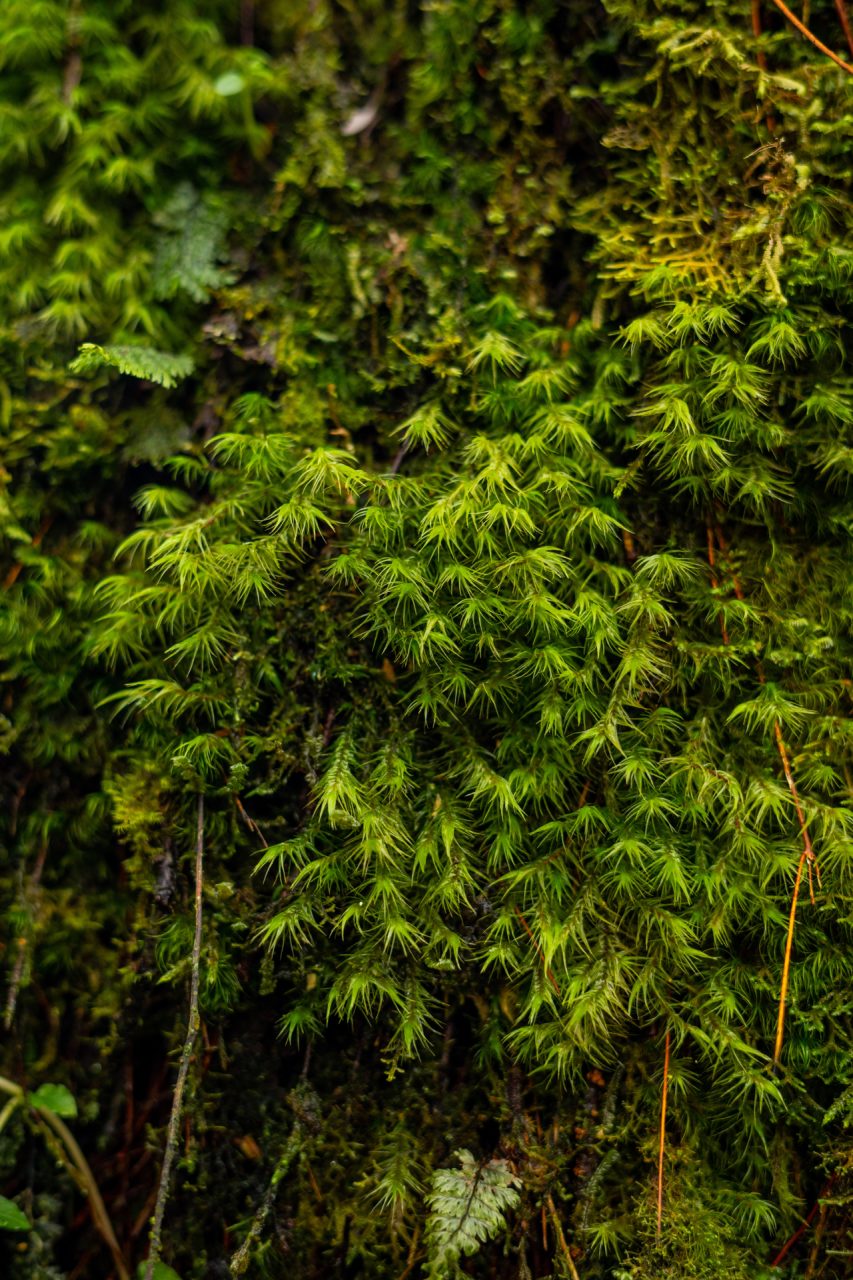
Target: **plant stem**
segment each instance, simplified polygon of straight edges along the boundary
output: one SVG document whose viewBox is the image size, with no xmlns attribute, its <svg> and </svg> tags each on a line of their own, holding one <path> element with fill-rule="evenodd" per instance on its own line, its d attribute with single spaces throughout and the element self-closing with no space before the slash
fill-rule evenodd
<svg viewBox="0 0 853 1280">
<path fill-rule="evenodd" d="M 195 927 L 192 953 L 191 984 L 188 1023 L 174 1093 L 149 1245 L 149 1254 L 143 1280 L 153 1280 L 154 1268 L 159 1259 L 162 1246 L 162 1230 L 169 1189 L 171 1170 L 177 1148 L 184 1096 L 190 1063 L 200 1021 L 198 1004 L 202 925 L 203 860 L 204 842 L 204 797 L 198 796 L 195 872 Z"/>
<path fill-rule="evenodd" d="M 265 1195 L 252 1221 L 248 1234 L 240 1247 L 231 1259 L 229 1270 L 233 1277 L 241 1276 L 248 1268 L 252 1249 L 260 1237 L 274 1201 L 279 1182 L 287 1173 L 300 1148 L 302 1132 L 301 1124 L 297 1119 L 286 1148 L 273 1174 Z"/>
<path fill-rule="evenodd" d="M 661 1234 L 663 1207 L 665 1138 L 670 1052 L 670 1032 L 667 1028 L 665 1039 L 664 1063 L 661 1102 L 659 1140 L 658 1165 L 657 1206 L 656 1236 L 659 1240 Z"/>
<path fill-rule="evenodd" d="M 751 12 L 753 33 L 757 41 L 760 41 L 762 33 L 761 16 L 761 0 L 752 0 Z M 765 52 L 759 45 L 756 55 L 757 64 L 762 72 L 767 73 L 767 61 Z M 775 119 L 772 114 L 768 113 L 765 118 L 768 130 L 771 133 L 775 131 Z"/>
<path fill-rule="evenodd" d="M 780 1064 L 784 1038 L 784 1027 L 796 913 L 803 868 L 807 863 L 811 901 L 815 903 L 812 882 L 812 867 L 815 867 L 819 885 L 820 878 L 797 788 L 792 773 L 779 722 L 775 721 L 775 736 L 787 783 L 794 802 L 803 841 L 803 849 L 798 863 L 789 916 L 777 1020 L 777 1027 L 773 1061 L 776 1066 Z"/>
<path fill-rule="evenodd" d="M 829 1195 L 836 1180 L 834 1174 L 823 1187 L 814 1205 L 806 1217 L 785 1243 L 773 1259 L 770 1265 L 774 1268 L 780 1267 L 791 1249 L 808 1230 L 813 1220 L 821 1210 L 823 1198 Z"/>
<path fill-rule="evenodd" d="M 784 1038 L 784 1029 L 793 939 L 799 891 L 803 869 L 806 859 L 806 854 L 804 850 L 799 859 L 791 903 L 783 966 L 777 1020 L 777 1027 L 773 1062 L 778 1066 L 780 1062 Z"/>
<path fill-rule="evenodd" d="M 22 933 L 18 940 L 18 950 L 9 987 L 4 1017 L 4 1025 L 7 1032 L 12 1028 L 20 989 L 23 978 L 28 946 L 27 934 Z M 25 908 L 36 916 L 38 892 L 47 853 L 47 840 L 44 839 L 27 887 L 24 892 Z"/>
<path fill-rule="evenodd" d="M 80 1176 L 81 1184 L 85 1190 L 89 1200 L 95 1225 L 110 1249 L 120 1280 L 130 1280 L 129 1273 L 125 1265 L 118 1242 L 98 1187 L 87 1161 L 75 1138 L 61 1118 L 47 1109 L 38 1108 L 39 1115 L 61 1140 Z"/>
<path fill-rule="evenodd" d="M 853 55 L 853 31 L 851 31 L 851 27 L 844 0 L 835 0 L 835 5 L 848 46 Z"/>
<path fill-rule="evenodd" d="M 94 1225 L 110 1249 L 119 1280 L 131 1280 L 108 1214 L 92 1171 L 76 1139 L 60 1117 L 48 1109 L 28 1100 L 25 1091 L 18 1085 L 4 1077 L 0 1077 L 0 1090 L 11 1096 L 11 1101 L 4 1109 L 2 1114 L 4 1124 L 11 1107 L 28 1104 L 37 1117 L 29 1122 L 41 1130 L 49 1145 L 89 1200 Z M 54 1138 L 46 1129 L 53 1130 Z"/>
<path fill-rule="evenodd" d="M 572 1280 L 579 1280 L 577 1269 L 566 1241 L 553 1199 L 550 1193 L 546 1196 L 546 1203 L 551 1217 L 561 1254 L 565 1261 Z"/>
<path fill-rule="evenodd" d="M 15 1110 L 22 1100 L 20 1096 L 16 1095 L 11 1097 L 0 1113 L 0 1133 L 8 1122 Z"/>
<path fill-rule="evenodd" d="M 818 39 L 787 6 L 783 0 L 771 0 L 775 5 L 794 27 L 823 53 L 849 74 L 853 76 L 853 66 L 842 59 Z"/>
<path fill-rule="evenodd" d="M 543 950 L 534 935 L 526 919 L 518 907 L 516 905 L 513 909 L 529 938 L 538 956 L 542 963 L 545 974 L 553 987 L 557 995 L 560 995 L 560 987 L 550 967 L 547 963 Z"/>
</svg>

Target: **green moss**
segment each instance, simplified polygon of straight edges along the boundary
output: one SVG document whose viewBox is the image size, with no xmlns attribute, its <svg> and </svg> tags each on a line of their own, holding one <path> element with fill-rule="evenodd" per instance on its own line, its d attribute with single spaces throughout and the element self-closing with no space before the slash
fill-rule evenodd
<svg viewBox="0 0 853 1280">
<path fill-rule="evenodd" d="M 8 0 L 0 14 L 0 661 L 0 847 L 8 1024 L 2 1068 L 28 1089 L 65 1081 L 80 1104 L 74 1128 L 90 1159 L 131 1271 L 143 1258 L 189 984 L 196 794 L 206 796 L 202 1020 L 163 1256 L 183 1278 L 221 1275 L 235 1254 L 251 1275 L 418 1276 L 443 1265 L 431 1242 L 466 1236 L 427 1196 L 465 1150 L 473 1205 L 486 1169 L 517 1190 L 459 1266 L 480 1277 L 759 1277 L 822 1195 L 826 1205 L 785 1255 L 789 1273 L 842 1277 L 849 1241 L 850 680 L 849 79 L 768 9 L 756 38 L 749 9 L 727 0 L 576 6 L 552 0 L 219 3 Z M 0 1137 L 3 1176 L 36 1225 L 25 1251 L 0 1241 L 11 1276 L 101 1274 L 108 1255 L 51 1153 L 10 1124 Z M 798 806 L 818 860 L 800 887 L 781 1062 L 773 1064 L 788 916 L 803 842 Z M 670 1042 L 663 1231 L 655 1233 L 657 1143 L 665 1036 Z M 843 48 L 834 4 L 814 0 L 808 22 L 824 42 Z"/>
</svg>

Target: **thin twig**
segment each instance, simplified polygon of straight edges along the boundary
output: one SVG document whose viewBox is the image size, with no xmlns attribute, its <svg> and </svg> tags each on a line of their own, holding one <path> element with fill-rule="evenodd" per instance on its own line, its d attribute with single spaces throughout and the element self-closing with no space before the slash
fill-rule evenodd
<svg viewBox="0 0 853 1280">
<path fill-rule="evenodd" d="M 200 1023 L 199 1010 L 199 983 L 202 930 L 203 855 L 204 845 L 204 797 L 199 794 L 197 813 L 197 832 L 195 870 L 195 927 L 192 954 L 191 985 L 188 1024 L 175 1087 L 149 1245 L 149 1254 L 143 1280 L 153 1280 L 154 1268 L 159 1259 L 162 1245 L 162 1230 L 172 1166 L 177 1148 L 184 1094 L 192 1054 Z"/>
<path fill-rule="evenodd" d="M 758 42 L 762 34 L 761 13 L 761 0 L 752 0 L 751 13 L 753 34 Z M 759 45 L 756 58 L 759 69 L 766 74 L 768 69 L 765 51 Z M 775 131 L 776 124 L 774 116 L 768 112 L 765 117 L 768 130 L 771 133 Z"/>
<path fill-rule="evenodd" d="M 396 475 L 405 457 L 409 447 L 408 442 L 404 440 L 400 446 L 391 464 L 389 471 L 390 476 Z"/>
<path fill-rule="evenodd" d="M 818 49 L 849 74 L 853 76 L 853 66 L 842 59 L 818 39 L 800 20 L 788 7 L 783 0 L 771 0 L 774 4 L 799 32 L 803 35 Z"/>
<path fill-rule="evenodd" d="M 779 1066 L 783 1044 L 786 1008 L 793 940 L 799 891 L 804 864 L 808 866 L 810 897 L 813 904 L 815 900 L 812 881 L 813 866 L 820 886 L 820 876 L 795 782 L 791 770 L 779 722 L 774 726 L 777 745 L 788 785 L 791 792 L 799 822 L 803 841 L 803 849 L 798 864 L 790 908 L 777 1019 L 777 1027 L 774 1051 L 774 1064 Z"/>
<path fill-rule="evenodd" d="M 789 789 L 793 799 L 800 827 L 805 853 L 809 866 L 809 880 L 811 901 L 813 906 L 815 901 L 811 879 L 813 866 L 819 885 L 822 889 L 819 867 L 811 843 L 797 788 L 792 773 L 778 719 L 774 726 L 776 741 Z"/>
<path fill-rule="evenodd" d="M 2 584 L 4 590 L 8 590 L 14 585 L 24 566 L 24 561 L 18 560 L 9 570 Z M 34 550 L 38 548 L 49 530 L 53 522 L 53 516 L 47 516 L 43 521 L 38 531 L 31 541 L 31 546 Z"/>
<path fill-rule="evenodd" d="M 817 1225 L 812 1246 L 804 1274 L 803 1280 L 814 1280 L 817 1274 L 818 1262 L 820 1255 L 823 1236 L 826 1230 L 828 1218 L 831 1211 L 831 1205 L 824 1200 L 820 1208 Z"/>
<path fill-rule="evenodd" d="M 549 1192 L 545 1201 L 548 1207 L 557 1238 L 559 1246 L 573 1280 L 580 1280 L 577 1270 L 562 1229 L 551 1194 Z"/>
<path fill-rule="evenodd" d="M 67 56 L 63 79 L 62 99 L 65 104 L 69 105 L 82 78 L 83 66 L 80 50 L 80 7 L 79 0 L 72 0 L 68 13 L 67 24 Z"/>
<path fill-rule="evenodd" d="M 707 551 L 709 564 L 711 571 L 711 583 L 712 589 L 716 590 L 718 586 L 718 581 L 715 570 L 715 557 L 713 537 L 713 532 L 710 523 L 707 526 Z M 718 614 L 722 637 L 724 645 L 729 646 L 730 640 L 723 613 L 721 609 Z"/>
<path fill-rule="evenodd" d="M 417 1249 L 420 1239 L 420 1227 L 416 1225 L 413 1232 L 406 1265 L 404 1270 L 396 1280 L 406 1280 L 413 1270 L 416 1265 L 422 1258 L 424 1254 L 418 1254 Z"/>
<path fill-rule="evenodd" d="M 777 1020 L 777 1027 L 773 1061 L 777 1066 L 780 1062 L 784 1036 L 784 1028 L 793 939 L 798 899 L 803 867 L 806 861 L 805 849 L 799 859 L 791 902 L 783 965 Z"/>
<path fill-rule="evenodd" d="M 739 579 L 730 562 L 728 566 L 731 577 L 733 590 L 738 601 L 743 602 L 745 599 L 745 595 Z M 723 556 L 729 557 L 729 547 L 727 541 L 718 523 L 715 528 L 718 543 Z"/>
<path fill-rule="evenodd" d="M 234 798 L 236 806 L 244 821 L 249 830 L 258 837 L 265 848 L 269 848 L 269 844 L 266 838 L 256 822 L 247 812 L 242 803 L 239 796 L 235 793 Z"/>
<path fill-rule="evenodd" d="M 779 721 L 774 721 L 774 735 L 788 786 L 794 802 L 803 842 L 803 850 L 798 863 L 793 893 L 790 907 L 777 1018 L 777 1026 L 773 1061 L 775 1066 L 780 1065 L 784 1036 L 784 1028 L 796 914 L 803 867 L 807 864 L 810 896 L 811 902 L 815 902 L 812 878 L 813 871 L 821 888 L 819 867 L 812 846 L 798 791 L 792 772 Z M 744 600 L 744 592 L 736 575 L 732 569 L 732 584 L 738 600 Z M 717 539 L 723 555 L 728 555 L 728 547 L 719 524 L 716 528 Z M 763 667 L 759 660 L 756 666 L 759 680 L 762 685 L 766 682 Z M 709 558 L 713 567 L 713 542 L 709 537 Z"/>
<path fill-rule="evenodd" d="M 821 1201 L 830 1193 L 835 1181 L 835 1175 L 833 1175 L 824 1186 L 808 1215 L 780 1249 L 771 1263 L 771 1268 L 776 1268 L 780 1266 L 791 1249 L 806 1232 L 821 1208 Z"/>
<path fill-rule="evenodd" d="M 665 1037 L 664 1065 L 661 1100 L 659 1139 L 658 1167 L 657 1204 L 656 1237 L 660 1237 L 662 1224 L 663 1208 L 665 1138 L 670 1054 L 670 1032 L 668 1028 Z"/>
<path fill-rule="evenodd" d="M 752 30 L 756 39 L 760 39 L 762 32 L 760 0 L 752 0 L 751 9 Z M 757 52 L 757 63 L 759 67 L 763 72 L 767 72 L 767 64 L 766 55 L 763 49 L 759 48 Z"/>
<path fill-rule="evenodd" d="M 835 5 L 849 49 L 853 54 L 853 31 L 851 27 L 845 4 L 845 0 L 835 0 Z"/>
<path fill-rule="evenodd" d="M 251 1253 L 254 1246 L 260 1238 L 267 1219 L 274 1203 L 279 1183 L 285 1177 L 301 1148 L 303 1128 L 301 1122 L 297 1117 L 284 1151 L 274 1171 L 263 1198 L 254 1216 L 248 1232 L 243 1242 L 232 1258 L 228 1268 L 233 1277 L 242 1276 L 248 1267 Z"/>
<path fill-rule="evenodd" d="M 14 1019 L 19 992 L 23 978 L 28 946 L 28 937 L 22 932 L 17 941 L 18 949 L 10 981 L 4 1018 L 4 1026 L 7 1031 L 11 1029 Z M 47 853 L 47 839 L 42 844 L 24 896 L 26 905 L 31 908 L 35 916 L 38 891 Z"/>
</svg>

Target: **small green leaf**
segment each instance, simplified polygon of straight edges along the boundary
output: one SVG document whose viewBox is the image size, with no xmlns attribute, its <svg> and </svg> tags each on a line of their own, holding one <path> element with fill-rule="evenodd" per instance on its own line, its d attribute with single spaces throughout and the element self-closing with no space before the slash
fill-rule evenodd
<svg viewBox="0 0 853 1280">
<path fill-rule="evenodd" d="M 154 1264 L 152 1275 L 152 1280 L 181 1280 L 177 1272 L 165 1263 L 159 1261 Z M 146 1280 L 148 1261 L 142 1261 L 137 1268 L 137 1280 Z"/>
<path fill-rule="evenodd" d="M 14 1202 L 0 1195 L 0 1230 L 21 1231 L 28 1231 L 32 1228 L 30 1222 Z"/>
<path fill-rule="evenodd" d="M 73 1118 L 77 1116 L 77 1106 L 74 1097 L 64 1085 L 46 1083 L 42 1085 L 34 1092 L 30 1093 L 29 1098 L 30 1103 L 63 1118 Z"/>
<path fill-rule="evenodd" d="M 240 93 L 245 86 L 245 80 L 239 73 L 233 72 L 226 72 L 218 78 L 214 85 L 214 89 L 217 94 L 224 97 L 229 97 Z"/>
</svg>

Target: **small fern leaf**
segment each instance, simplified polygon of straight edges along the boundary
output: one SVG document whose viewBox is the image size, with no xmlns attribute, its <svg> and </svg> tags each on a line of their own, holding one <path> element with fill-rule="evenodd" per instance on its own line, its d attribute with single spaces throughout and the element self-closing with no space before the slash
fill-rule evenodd
<svg viewBox="0 0 853 1280">
<path fill-rule="evenodd" d="M 461 1167 L 439 1169 L 433 1174 L 432 1188 L 427 1198 L 430 1211 L 426 1237 L 430 1262 L 430 1276 L 437 1280 L 447 1280 L 458 1273 L 458 1258 L 475 1253 L 484 1242 L 495 1237 L 504 1226 L 507 1211 L 517 1206 L 519 1180 L 511 1171 L 506 1160 L 495 1159 L 485 1162 L 476 1162 L 470 1151 L 462 1149 L 454 1152 Z"/>
<path fill-rule="evenodd" d="M 102 346 L 85 342 L 70 367 L 70 371 L 75 374 L 90 375 L 105 367 L 114 367 L 121 373 L 149 381 L 167 388 L 173 387 L 193 372 L 194 363 L 190 356 L 166 353 L 145 346 L 125 345 Z"/>
</svg>

